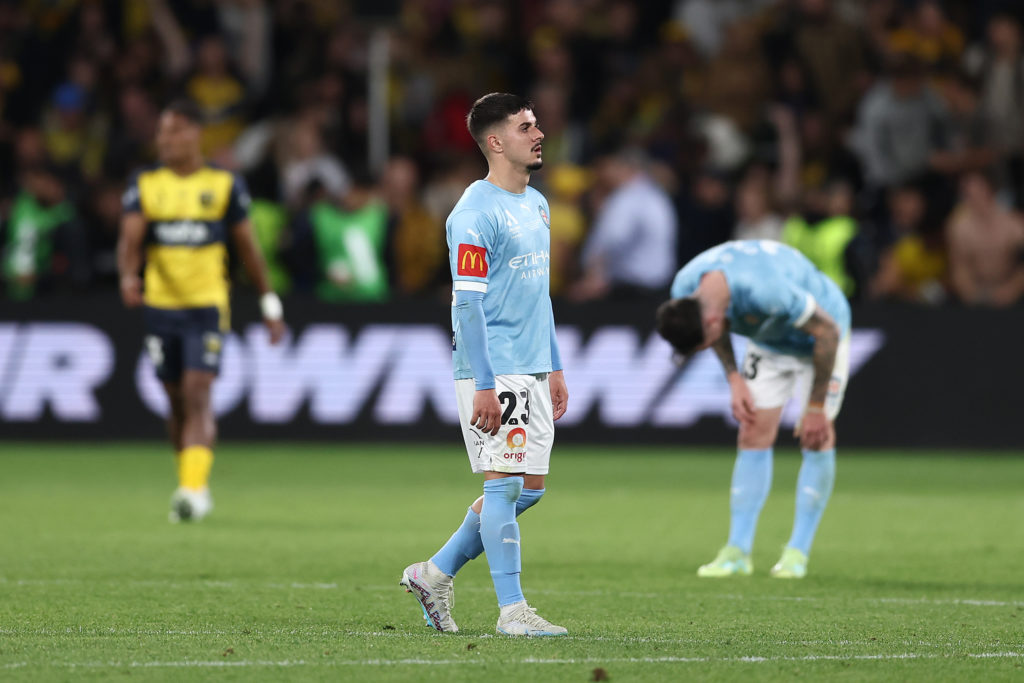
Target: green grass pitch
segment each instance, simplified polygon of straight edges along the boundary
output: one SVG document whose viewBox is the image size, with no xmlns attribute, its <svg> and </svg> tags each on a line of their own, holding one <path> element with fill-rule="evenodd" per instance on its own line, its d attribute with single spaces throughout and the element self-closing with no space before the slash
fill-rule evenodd
<svg viewBox="0 0 1024 683">
<path fill-rule="evenodd" d="M 165 518 L 173 477 L 169 451 L 159 444 L 42 446 L 0 442 L 0 681 L 214 680 L 219 681 L 589 681 L 606 674 L 610 681 L 746 680 L 1024 680 L 1024 459 L 1020 454 L 895 453 L 841 450 L 836 490 L 820 531 L 807 580 L 786 583 L 766 576 L 790 530 L 798 456 L 793 448 L 779 450 L 773 492 L 760 522 L 753 577 L 727 580 L 697 579 L 694 569 L 713 556 L 725 537 L 732 450 L 557 447 L 545 500 L 521 518 L 525 593 L 541 614 L 570 629 L 566 639 L 512 640 L 495 635 L 496 604 L 483 557 L 458 576 L 454 614 L 462 632 L 438 635 L 424 626 L 419 608 L 396 584 L 405 565 L 427 558 L 455 527 L 481 487 L 454 437 L 450 446 L 224 445 L 218 448 L 213 483 L 217 509 L 200 525 L 170 525 Z"/>
</svg>

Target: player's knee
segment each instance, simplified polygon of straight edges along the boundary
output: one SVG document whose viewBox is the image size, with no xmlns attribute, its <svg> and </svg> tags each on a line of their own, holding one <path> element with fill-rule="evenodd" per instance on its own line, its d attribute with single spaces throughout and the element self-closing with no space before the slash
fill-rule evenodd
<svg viewBox="0 0 1024 683">
<path fill-rule="evenodd" d="M 204 418 L 211 412 L 209 396 L 201 392 L 189 392 L 186 396 L 183 402 L 183 412 L 185 416 L 192 418 Z"/>
<path fill-rule="evenodd" d="M 778 427 L 777 423 L 771 423 L 767 424 L 756 422 L 752 425 L 741 425 L 738 440 L 738 444 L 741 449 L 759 450 L 772 447 L 776 439 L 778 431 Z"/>
<path fill-rule="evenodd" d="M 182 403 L 185 413 L 191 417 L 199 416 L 211 411 L 212 379 L 199 374 L 190 373 L 183 384 L 182 389 Z"/>
</svg>

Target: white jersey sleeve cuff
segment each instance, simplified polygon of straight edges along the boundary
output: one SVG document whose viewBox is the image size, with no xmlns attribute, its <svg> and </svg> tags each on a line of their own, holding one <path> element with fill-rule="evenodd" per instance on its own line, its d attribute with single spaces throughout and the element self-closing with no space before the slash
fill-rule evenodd
<svg viewBox="0 0 1024 683">
<path fill-rule="evenodd" d="M 474 291 L 484 293 L 487 291 L 487 283 L 471 281 L 456 280 L 453 284 L 453 291 Z"/>
<path fill-rule="evenodd" d="M 795 327 L 802 327 L 811 317 L 816 309 L 817 305 L 816 301 L 811 294 L 807 294 L 805 308 L 795 323 Z"/>
</svg>

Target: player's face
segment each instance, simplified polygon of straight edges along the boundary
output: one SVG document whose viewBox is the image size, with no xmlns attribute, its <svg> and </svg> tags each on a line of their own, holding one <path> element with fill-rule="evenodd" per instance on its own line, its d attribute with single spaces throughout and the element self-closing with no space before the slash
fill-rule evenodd
<svg viewBox="0 0 1024 683">
<path fill-rule="evenodd" d="M 544 135 L 537 125 L 537 121 L 533 111 L 525 109 L 510 117 L 503 132 L 502 139 L 508 161 L 517 166 L 521 166 L 531 171 L 538 170 L 543 166 L 542 151 L 542 142 Z"/>
<path fill-rule="evenodd" d="M 156 140 L 158 155 L 162 163 L 171 165 L 189 161 L 193 159 L 199 154 L 200 144 L 200 127 L 185 117 L 172 112 L 164 112 L 159 119 Z"/>
</svg>

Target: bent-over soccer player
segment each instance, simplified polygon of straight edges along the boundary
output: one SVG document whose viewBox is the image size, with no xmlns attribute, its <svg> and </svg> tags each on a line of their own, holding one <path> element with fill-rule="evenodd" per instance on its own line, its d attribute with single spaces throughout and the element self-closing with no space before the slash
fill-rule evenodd
<svg viewBox="0 0 1024 683">
<path fill-rule="evenodd" d="M 542 168 L 542 134 L 528 100 L 512 94 L 493 93 L 477 99 L 467 117 L 467 126 L 488 161 L 488 175 L 469 186 L 451 213 L 446 224 L 453 285 L 453 361 L 459 416 L 472 470 L 484 475 L 483 496 L 475 501 L 450 539 L 429 560 L 406 567 L 400 583 L 420 601 L 427 624 L 439 631 L 458 631 L 451 614 L 454 576 L 464 564 L 485 551 L 500 609 L 496 631 L 509 636 L 562 636 L 568 631 L 543 619 L 526 602 L 520 584 L 520 533 L 516 518 L 544 496 L 555 422 L 565 413 L 568 394 L 561 367 L 549 291 L 550 212 L 546 199 L 528 184 L 531 172 Z"/>
<path fill-rule="evenodd" d="M 142 306 L 146 331 L 145 346 L 169 400 L 168 430 L 177 462 L 179 485 L 172 496 L 169 518 L 173 522 L 203 519 L 213 508 L 208 482 L 212 464 L 216 428 L 210 390 L 219 370 L 223 338 L 229 328 L 229 288 L 226 244 L 230 236 L 250 280 L 262 295 L 260 302 L 271 343 L 277 343 L 285 333 L 280 299 L 271 291 L 264 261 L 254 240 L 248 215 L 249 195 L 240 176 L 204 162 L 200 145 L 202 127 L 199 109 L 191 101 L 181 100 L 164 107 L 159 120 L 155 143 L 161 164 L 138 172 L 125 191 L 118 251 L 121 297 L 128 308 Z M 139 276 L 145 262 L 144 278 Z"/>
<path fill-rule="evenodd" d="M 723 577 L 752 574 L 751 555 L 757 520 L 771 486 L 773 449 L 784 404 L 800 387 L 804 387 L 804 407 L 798 429 L 803 459 L 797 482 L 795 519 L 791 537 L 770 573 L 775 578 L 804 578 L 814 536 L 833 488 L 835 473 L 835 432 L 833 422 L 840 409 L 848 377 L 850 308 L 841 290 L 798 251 L 774 241 L 730 241 L 701 253 L 679 271 L 671 287 L 671 298 L 657 309 L 657 331 L 684 356 L 710 346 L 724 366 L 731 390 L 731 409 L 739 423 L 738 448 L 730 492 L 730 528 L 728 541 L 713 561 L 698 568 L 698 577 Z M 741 370 L 737 365 L 729 333 L 735 333 L 750 338 Z"/>
</svg>

